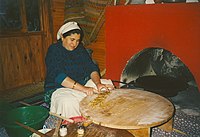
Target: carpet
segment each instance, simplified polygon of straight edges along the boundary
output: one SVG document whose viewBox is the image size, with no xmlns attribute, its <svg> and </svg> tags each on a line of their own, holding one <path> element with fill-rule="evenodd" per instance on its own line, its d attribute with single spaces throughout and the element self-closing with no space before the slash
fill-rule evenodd
<svg viewBox="0 0 200 137">
<path fill-rule="evenodd" d="M 28 85 L 15 89 L 10 90 L 8 91 L 0 92 L 0 99 L 5 101 L 6 102 L 11 102 L 9 103 L 15 102 L 28 98 L 32 97 L 38 94 L 40 94 L 44 92 L 44 82 L 38 82 L 40 83 L 36 83 L 29 85 Z"/>
</svg>

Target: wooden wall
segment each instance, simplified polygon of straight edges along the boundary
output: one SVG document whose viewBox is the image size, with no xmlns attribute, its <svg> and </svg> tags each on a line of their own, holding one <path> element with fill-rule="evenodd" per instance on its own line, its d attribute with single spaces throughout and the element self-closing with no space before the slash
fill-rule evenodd
<svg viewBox="0 0 200 137">
<path fill-rule="evenodd" d="M 8 89 L 24 85 L 31 83 L 40 81 L 44 79 L 44 65 L 43 56 L 44 54 L 42 46 L 42 35 L 33 35 L 31 36 L 27 35 L 25 36 L 14 36 L 7 38 L 8 37 L 2 38 L 0 40 L 1 44 L 0 49 L 1 55 L 0 53 L 1 63 L 0 70 L 0 75 L 2 79 L 0 82 L 0 85 L 1 89 Z"/>
<path fill-rule="evenodd" d="M 100 71 L 104 71 L 102 70 L 106 69 L 105 62 L 106 55 L 105 54 L 106 51 L 105 46 L 105 26 L 104 24 L 102 28 L 101 28 L 99 33 L 98 34 L 97 38 L 94 42 L 87 46 L 85 47 L 88 48 L 89 48 L 93 50 L 92 58 L 98 63 L 100 70 Z"/>
<path fill-rule="evenodd" d="M 53 31 L 53 41 L 56 42 L 56 39 L 57 33 L 60 27 L 64 24 L 65 10 L 65 0 L 51 0 L 51 6 L 52 4 L 51 8 L 52 7 L 51 9 L 52 15 Z"/>
<path fill-rule="evenodd" d="M 47 49 L 52 42 L 53 35 L 53 27 L 51 13 L 52 15 L 51 0 L 41 0 L 41 15 L 42 25 L 41 23 L 42 30 L 38 32 L 16 32 L 3 34 L 2 32 L 0 35 L 0 93 L 3 94 L 16 88 L 27 85 L 44 81 L 45 75 L 46 70 L 45 69 L 44 59 L 46 54 Z"/>
</svg>

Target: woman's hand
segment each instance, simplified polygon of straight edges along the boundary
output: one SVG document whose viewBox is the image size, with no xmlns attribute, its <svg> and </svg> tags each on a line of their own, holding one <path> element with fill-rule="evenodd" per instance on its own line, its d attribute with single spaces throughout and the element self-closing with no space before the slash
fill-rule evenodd
<svg viewBox="0 0 200 137">
<path fill-rule="evenodd" d="M 84 90 L 81 90 L 87 95 L 93 95 L 94 93 L 98 93 L 98 90 L 94 89 L 96 88 L 88 87 L 84 87 Z"/>
<path fill-rule="evenodd" d="M 109 92 L 109 91 L 114 89 L 114 85 L 108 84 L 103 84 L 99 83 L 98 85 L 97 83 L 97 88 L 99 92 Z"/>
<path fill-rule="evenodd" d="M 109 92 L 109 91 L 114 89 L 114 85 L 110 84 L 102 84 L 101 81 L 99 74 L 97 71 L 95 71 L 91 73 L 91 78 L 92 80 L 95 84 L 98 90 L 98 92 Z"/>
</svg>

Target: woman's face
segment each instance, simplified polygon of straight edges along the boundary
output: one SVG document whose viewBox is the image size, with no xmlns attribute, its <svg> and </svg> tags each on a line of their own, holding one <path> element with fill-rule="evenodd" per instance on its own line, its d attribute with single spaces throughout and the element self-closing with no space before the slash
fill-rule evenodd
<svg viewBox="0 0 200 137">
<path fill-rule="evenodd" d="M 74 33 L 76 34 L 72 34 L 69 36 L 64 37 L 66 38 L 62 37 L 62 41 L 63 45 L 67 50 L 71 51 L 75 49 L 75 47 L 76 49 L 80 41 L 80 34 Z"/>
</svg>

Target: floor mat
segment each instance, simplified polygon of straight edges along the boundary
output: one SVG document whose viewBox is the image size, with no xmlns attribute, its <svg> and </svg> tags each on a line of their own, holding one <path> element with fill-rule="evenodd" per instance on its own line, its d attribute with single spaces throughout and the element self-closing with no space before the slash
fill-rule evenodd
<svg viewBox="0 0 200 137">
<path fill-rule="evenodd" d="M 40 93 L 44 92 L 44 82 L 40 82 L 38 83 L 25 86 L 15 89 L 10 90 L 8 91 L 0 92 L 0 99 L 5 101 L 8 102 L 14 102 L 25 99 L 25 98 L 29 98 Z"/>
</svg>

